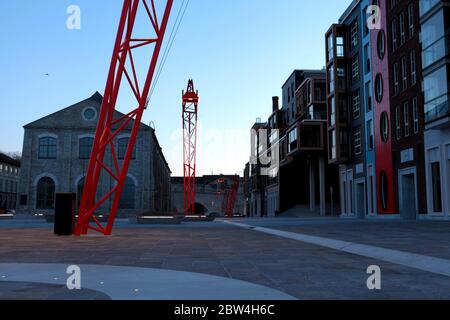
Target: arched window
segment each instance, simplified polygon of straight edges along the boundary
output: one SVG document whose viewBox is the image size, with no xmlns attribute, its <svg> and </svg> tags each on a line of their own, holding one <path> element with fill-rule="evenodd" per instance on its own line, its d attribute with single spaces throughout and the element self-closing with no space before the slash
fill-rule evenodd
<svg viewBox="0 0 450 320">
<path fill-rule="evenodd" d="M 87 137 L 79 139 L 79 159 L 90 159 L 90 155 L 93 147 L 94 139 L 90 137 Z"/>
<path fill-rule="evenodd" d="M 39 139 L 39 153 L 38 155 L 39 159 L 56 159 L 57 153 L 57 139 L 52 137 L 44 137 Z"/>
<path fill-rule="evenodd" d="M 77 185 L 77 202 L 78 208 L 80 207 L 82 196 L 82 194 L 85 182 L 85 178 L 81 178 L 83 179 L 80 179 Z"/>
<path fill-rule="evenodd" d="M 126 137 L 127 138 L 122 138 L 118 139 L 117 156 L 119 160 L 124 160 L 130 139 Z M 135 159 L 136 157 L 136 151 L 134 148 L 133 153 L 131 159 Z"/>
<path fill-rule="evenodd" d="M 123 188 L 121 199 L 119 206 L 120 209 L 135 209 L 135 184 L 133 180 L 129 177 L 127 177 Z"/>
<path fill-rule="evenodd" d="M 37 209 L 52 209 L 54 208 L 55 196 L 55 183 L 52 178 L 46 177 L 42 177 L 39 181 L 37 185 L 36 206 Z"/>
</svg>

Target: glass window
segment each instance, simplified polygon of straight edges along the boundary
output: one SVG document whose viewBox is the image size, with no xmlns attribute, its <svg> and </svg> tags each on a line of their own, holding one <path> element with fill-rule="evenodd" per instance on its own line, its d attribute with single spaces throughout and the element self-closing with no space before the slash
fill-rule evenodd
<svg viewBox="0 0 450 320">
<path fill-rule="evenodd" d="M 356 128 L 354 132 L 354 149 L 355 155 L 360 155 L 362 152 L 362 145 L 361 132 L 361 128 Z"/>
<path fill-rule="evenodd" d="M 432 121 L 449 113 L 449 108 L 447 95 L 448 89 L 448 84 L 446 66 L 444 66 L 429 75 L 425 76 L 423 84 L 424 89 L 425 103 L 425 114 L 427 122 Z"/>
<path fill-rule="evenodd" d="M 371 120 L 370 119 L 367 123 L 367 146 L 368 150 L 373 150 L 374 148 L 374 130 L 373 121 Z"/>
<path fill-rule="evenodd" d="M 353 117 L 354 119 L 358 119 L 359 118 L 361 114 L 360 101 L 360 95 L 359 91 L 355 91 L 353 94 L 352 100 L 353 110 Z"/>
<path fill-rule="evenodd" d="M 401 121 L 400 108 L 398 105 L 395 109 L 395 116 L 396 134 L 396 138 L 398 141 L 401 137 Z"/>
<path fill-rule="evenodd" d="M 331 127 L 335 125 L 336 121 L 336 116 L 335 112 L 336 108 L 335 103 L 335 99 L 333 96 L 330 100 L 330 115 L 329 124 Z"/>
<path fill-rule="evenodd" d="M 394 52 L 396 50 L 398 45 L 397 32 L 397 21 L 398 20 L 394 19 L 391 24 L 391 30 L 392 48 Z"/>
<path fill-rule="evenodd" d="M 352 61 L 352 79 L 353 83 L 354 83 L 358 82 L 359 78 L 359 61 L 358 56 L 355 56 Z"/>
<path fill-rule="evenodd" d="M 444 35 L 445 35 L 444 22 L 444 14 L 442 9 L 429 19 L 424 22 L 421 27 L 422 28 L 421 35 L 422 44 L 423 52 L 423 67 L 425 68 L 442 58 L 446 55 L 446 47 Z"/>
<path fill-rule="evenodd" d="M 376 99 L 378 103 L 381 103 L 383 99 L 383 89 L 384 91 L 383 84 L 383 79 L 381 73 L 377 74 L 375 81 L 375 91 Z"/>
<path fill-rule="evenodd" d="M 394 96 L 398 94 L 400 90 L 399 77 L 398 63 L 394 63 L 393 66 L 393 70 L 394 88 Z"/>
<path fill-rule="evenodd" d="M 426 14 L 429 11 L 437 4 L 438 4 L 440 0 L 421 0 L 419 1 L 420 15 L 422 16 Z"/>
<path fill-rule="evenodd" d="M 386 48 L 385 41 L 385 34 L 384 30 L 380 30 L 378 33 L 377 46 L 379 60 L 383 60 L 385 53 Z"/>
<path fill-rule="evenodd" d="M 345 52 L 344 39 L 343 37 L 337 37 L 336 39 L 336 43 L 337 57 L 344 57 Z"/>
<path fill-rule="evenodd" d="M 288 137 L 288 151 L 289 153 L 296 150 L 297 148 L 297 128 L 295 128 L 289 132 Z"/>
<path fill-rule="evenodd" d="M 368 112 L 372 110 L 373 107 L 372 102 L 371 84 L 370 82 L 371 81 L 367 82 L 365 86 L 366 86 L 366 90 L 367 104 L 366 108 Z"/>
<path fill-rule="evenodd" d="M 405 16 L 403 12 L 402 12 L 399 17 L 400 33 L 400 45 L 402 45 L 406 42 L 406 38 L 405 21 Z"/>
<path fill-rule="evenodd" d="M 413 112 L 413 123 L 414 129 L 413 127 L 414 133 L 415 134 L 417 134 L 419 131 L 419 117 L 418 102 L 417 98 L 415 98 L 412 100 Z"/>
<path fill-rule="evenodd" d="M 125 157 L 129 143 L 130 138 L 119 138 L 118 141 L 117 156 L 119 160 L 124 160 L 125 158 Z M 135 159 L 136 157 L 136 151 L 134 148 L 133 153 L 131 159 Z"/>
<path fill-rule="evenodd" d="M 331 33 L 328 37 L 328 47 L 327 45 L 328 51 L 328 61 L 332 60 L 334 57 L 334 48 L 333 33 Z"/>
<path fill-rule="evenodd" d="M 410 119 L 409 106 L 409 102 L 405 102 L 403 106 L 404 127 L 404 136 L 407 137 L 410 135 L 410 122 L 409 117 Z"/>
<path fill-rule="evenodd" d="M 133 180 L 129 177 L 127 177 L 123 188 L 120 202 L 119 207 L 121 209 L 135 209 L 135 185 Z"/>
<path fill-rule="evenodd" d="M 412 50 L 410 53 L 410 72 L 411 82 L 411 86 L 413 86 L 417 83 L 416 62 L 416 55 L 415 50 Z"/>
<path fill-rule="evenodd" d="M 358 38 L 358 22 L 357 20 L 353 22 L 351 26 L 351 44 L 352 48 L 354 48 L 358 46 L 359 39 Z"/>
<path fill-rule="evenodd" d="M 402 89 L 403 91 L 407 89 L 408 87 L 408 78 L 407 74 L 408 74 L 407 60 L 405 55 L 401 60 L 402 80 Z"/>
<path fill-rule="evenodd" d="M 330 131 L 330 155 L 332 160 L 335 160 L 337 156 L 336 143 L 336 130 L 334 129 Z"/>
<path fill-rule="evenodd" d="M 412 2 L 408 7 L 408 23 L 409 37 L 411 38 L 413 37 L 415 33 L 414 16 L 414 5 Z"/>
<path fill-rule="evenodd" d="M 39 153 L 38 155 L 39 159 L 56 159 L 57 153 L 57 140 L 56 138 L 48 137 L 44 137 L 39 139 Z"/>
<path fill-rule="evenodd" d="M 386 112 L 384 112 L 381 114 L 380 125 L 380 134 L 382 139 L 384 143 L 388 142 L 389 136 L 389 120 L 388 116 Z"/>
<path fill-rule="evenodd" d="M 95 138 L 87 137 L 85 138 L 81 138 L 79 141 L 79 158 L 82 159 L 90 159 L 90 155 L 93 147 L 94 139 Z"/>
<path fill-rule="evenodd" d="M 48 177 L 44 177 L 39 180 L 39 181 L 37 185 L 36 208 L 37 209 L 53 209 L 54 207 L 55 195 L 55 185 L 54 180 Z"/>
</svg>

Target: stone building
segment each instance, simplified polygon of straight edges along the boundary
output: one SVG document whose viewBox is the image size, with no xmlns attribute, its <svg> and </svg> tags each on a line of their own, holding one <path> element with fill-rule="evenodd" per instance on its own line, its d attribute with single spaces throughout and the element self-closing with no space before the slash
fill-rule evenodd
<svg viewBox="0 0 450 320">
<path fill-rule="evenodd" d="M 77 193 L 77 206 L 79 206 L 86 173 L 88 168 L 91 151 L 94 139 L 97 120 L 103 98 L 98 92 L 89 98 L 24 126 L 25 130 L 23 148 L 22 169 L 20 177 L 18 211 L 22 213 L 35 214 L 45 214 L 53 212 L 55 201 L 55 193 Z M 167 211 L 171 208 L 171 190 L 170 177 L 171 173 L 155 134 L 155 130 L 149 126 L 142 124 L 136 143 L 136 148 L 131 161 L 118 212 L 119 216 L 127 216 L 152 211 L 158 212 Z M 115 138 L 115 148 L 119 161 L 124 158 L 129 138 L 131 134 L 131 123 L 120 135 Z M 101 175 L 99 183 L 98 199 L 104 196 L 115 182 L 109 175 Z M 111 198 L 101 206 L 97 214 L 108 214 L 112 203 Z M 111 168 L 113 167 L 111 151 L 107 148 L 105 158 Z M 119 111 L 115 118 L 123 116 Z"/>
<path fill-rule="evenodd" d="M 13 210 L 16 208 L 17 192 L 19 180 L 20 168 L 20 161 L 15 160 L 8 156 L 0 153 L 0 210 Z"/>
</svg>

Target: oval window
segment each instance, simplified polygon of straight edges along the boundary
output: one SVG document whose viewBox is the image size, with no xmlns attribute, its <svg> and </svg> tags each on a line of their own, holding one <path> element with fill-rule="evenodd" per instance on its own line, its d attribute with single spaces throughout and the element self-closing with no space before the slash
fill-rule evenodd
<svg viewBox="0 0 450 320">
<path fill-rule="evenodd" d="M 375 81 L 375 93 L 376 99 L 378 103 L 381 103 L 383 99 L 383 79 L 381 74 L 379 72 L 376 76 Z"/>
<path fill-rule="evenodd" d="M 384 59 L 386 46 L 385 45 L 386 43 L 385 38 L 385 34 L 384 30 L 380 30 L 378 33 L 377 43 L 378 55 L 379 59 L 382 60 Z"/>
<path fill-rule="evenodd" d="M 379 191 L 380 203 L 384 211 L 385 210 L 387 209 L 388 201 L 388 191 L 389 193 L 388 186 L 388 180 L 387 175 L 385 171 L 382 171 L 380 175 L 380 189 Z"/>
<path fill-rule="evenodd" d="M 383 142 L 388 142 L 389 136 L 389 118 L 387 112 L 383 112 L 381 115 L 380 124 L 380 132 Z"/>
</svg>

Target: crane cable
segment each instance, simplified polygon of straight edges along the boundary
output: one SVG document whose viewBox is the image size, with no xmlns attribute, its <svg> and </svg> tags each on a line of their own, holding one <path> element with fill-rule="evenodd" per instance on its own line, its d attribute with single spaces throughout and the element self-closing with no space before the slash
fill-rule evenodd
<svg viewBox="0 0 450 320">
<path fill-rule="evenodd" d="M 169 40 L 166 47 L 156 74 L 155 80 L 151 88 L 149 97 L 148 102 L 152 97 L 159 80 L 160 76 L 162 72 L 176 37 L 182 22 L 188 7 L 190 0 L 183 0 L 178 12 L 177 16 L 169 37 Z"/>
</svg>

